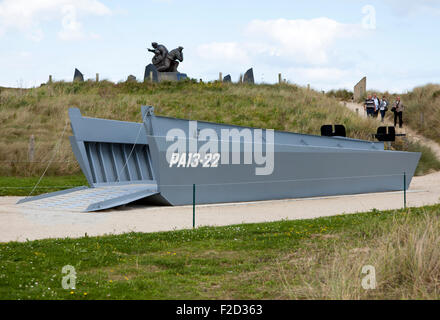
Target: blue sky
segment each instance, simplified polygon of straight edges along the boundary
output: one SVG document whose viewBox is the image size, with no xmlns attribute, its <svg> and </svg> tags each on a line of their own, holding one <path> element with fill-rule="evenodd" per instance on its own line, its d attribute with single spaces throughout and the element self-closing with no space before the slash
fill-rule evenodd
<svg viewBox="0 0 440 320">
<path fill-rule="evenodd" d="M 253 67 L 256 82 L 276 83 L 278 73 L 291 82 L 321 90 L 344 88 L 351 89 L 360 78 L 367 75 L 369 89 L 403 91 L 428 83 L 439 83 L 440 67 L 438 60 L 440 45 L 438 33 L 440 29 L 440 0 L 402 0 L 360 1 L 356 0 L 260 1 L 237 0 L 233 1 L 161 0 L 127 1 L 105 0 L 0 0 L 0 86 L 23 87 L 37 86 L 46 81 L 50 73 L 55 80 L 71 80 L 75 66 L 88 78 L 94 78 L 97 72 L 103 80 L 122 81 L 130 74 L 142 79 L 145 65 L 150 63 L 152 55 L 146 50 L 153 40 L 163 44 L 170 50 L 180 45 L 184 47 L 184 61 L 178 69 L 191 77 L 207 81 L 217 79 L 219 73 L 230 74 L 235 82 L 248 68 Z"/>
</svg>

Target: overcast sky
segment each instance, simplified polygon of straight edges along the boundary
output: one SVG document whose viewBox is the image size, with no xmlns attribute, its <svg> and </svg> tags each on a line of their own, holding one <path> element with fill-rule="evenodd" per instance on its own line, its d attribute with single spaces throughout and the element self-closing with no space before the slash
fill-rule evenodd
<svg viewBox="0 0 440 320">
<path fill-rule="evenodd" d="M 130 73 L 142 79 L 145 65 L 151 62 L 152 54 L 146 51 L 153 40 L 163 44 L 170 50 L 181 45 L 184 49 L 184 61 L 178 69 L 191 77 L 207 81 L 217 79 L 220 72 L 231 75 L 235 82 L 248 68 L 253 67 L 256 82 L 276 83 L 279 72 L 290 82 L 305 86 L 309 83 L 317 90 L 345 88 L 350 89 L 362 76 L 367 76 L 369 89 L 402 91 L 431 82 L 439 83 L 440 71 L 439 56 L 440 0 L 387 0 L 377 1 L 337 0 L 272 1 L 240 0 L 229 1 L 167 0 L 120 1 L 110 0 L 0 0 L 0 86 L 23 87 L 37 86 L 47 81 L 49 73 L 56 80 L 72 80 L 75 66 L 88 78 L 94 78 L 97 72 L 103 80 L 124 81 Z"/>
</svg>

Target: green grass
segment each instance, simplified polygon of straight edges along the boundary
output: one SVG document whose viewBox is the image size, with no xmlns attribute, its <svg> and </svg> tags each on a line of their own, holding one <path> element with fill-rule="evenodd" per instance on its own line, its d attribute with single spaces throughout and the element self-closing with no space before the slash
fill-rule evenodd
<svg viewBox="0 0 440 320">
<path fill-rule="evenodd" d="M 440 170 L 440 161 L 437 157 L 435 153 L 428 147 L 417 142 L 408 141 L 408 139 L 401 139 L 397 138 L 395 142 L 392 142 L 392 149 L 405 151 L 412 152 L 419 152 L 422 154 L 415 172 L 415 176 L 419 176 L 431 173 Z"/>
<path fill-rule="evenodd" d="M 421 143 L 410 143 L 410 146 L 408 147 L 408 151 L 417 152 L 421 152 L 421 158 L 418 165 L 416 169 L 415 175 L 421 175 L 429 173 L 440 170 L 440 162 L 433 151 L 430 148 L 420 144 Z"/>
<path fill-rule="evenodd" d="M 81 173 L 77 175 L 61 176 L 44 176 L 43 178 L 35 189 L 34 188 L 40 177 L 14 177 L 6 176 L 0 177 L 0 196 L 28 196 L 33 189 L 34 189 L 32 196 L 44 193 L 52 192 L 75 187 L 80 186 L 88 185 L 87 181 Z"/>
<path fill-rule="evenodd" d="M 423 297 L 438 298 L 438 283 L 436 279 L 440 279 L 440 267 L 436 267 L 425 275 L 421 271 L 413 272 L 414 264 L 407 257 L 407 266 L 401 262 L 397 269 L 392 269 L 397 256 L 387 251 L 396 243 L 398 248 L 403 248 L 413 232 L 405 232 L 405 239 L 395 236 L 402 226 L 411 226 L 415 230 L 424 230 L 424 239 L 428 238 L 427 233 L 432 225 L 438 240 L 438 221 L 440 217 L 440 205 L 422 208 L 382 212 L 375 210 L 371 212 L 314 219 L 217 227 L 204 227 L 199 229 L 145 234 L 140 233 L 73 239 L 51 239 L 20 243 L 12 242 L 0 244 L 0 299 L 247 299 L 330 298 L 347 297 L 333 281 L 352 284 L 353 298 L 418 298 Z M 369 292 L 360 291 L 361 276 L 356 262 L 377 265 L 378 288 Z M 76 267 L 77 281 L 75 290 L 65 290 L 61 288 L 62 268 L 65 264 Z M 435 260 L 430 252 L 424 247 L 416 252 L 426 261 Z M 348 266 L 356 269 L 350 281 L 346 279 L 338 280 Z M 413 274 L 423 275 L 423 288 L 414 290 L 413 286 L 419 285 Z M 379 264 L 374 258 L 377 252 L 386 251 L 386 259 Z M 438 244 L 432 243 L 429 249 L 438 255 Z M 385 238 L 388 250 L 380 249 Z M 423 243 L 423 239 L 417 238 L 418 246 Z M 354 292 L 361 292 L 359 297 L 354 296 Z M 394 275 L 385 274 L 390 269 Z M 365 247 L 372 249 L 366 254 Z M 413 247 L 413 243 L 409 242 L 407 247 Z M 335 263 L 342 264 L 335 269 Z"/>
</svg>

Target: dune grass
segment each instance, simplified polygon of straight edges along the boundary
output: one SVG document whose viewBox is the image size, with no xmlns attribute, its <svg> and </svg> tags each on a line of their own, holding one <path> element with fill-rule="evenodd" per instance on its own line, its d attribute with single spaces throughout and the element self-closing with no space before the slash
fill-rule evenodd
<svg viewBox="0 0 440 320">
<path fill-rule="evenodd" d="M 193 81 L 186 81 L 175 83 L 149 83 L 125 82 L 116 84 L 106 81 L 96 82 L 89 81 L 82 83 L 71 83 L 57 82 L 33 89 L 1 89 L 0 97 L 0 176 L 17 176 L 30 177 L 39 176 L 53 157 L 53 161 L 46 175 L 74 175 L 80 173 L 80 169 L 73 155 L 68 138 L 72 133 L 69 125 L 67 111 L 71 107 L 78 107 L 85 116 L 140 122 L 140 105 L 154 105 L 156 114 L 181 118 L 192 119 L 312 134 L 320 134 L 320 127 L 324 124 L 345 124 L 348 137 L 372 140 L 371 134 L 376 131 L 375 124 L 359 117 L 340 105 L 337 99 L 312 90 L 294 85 L 254 85 L 214 83 L 197 83 Z M 35 138 L 35 148 L 33 162 L 29 162 L 29 139 L 32 134 Z M 60 142 L 59 148 L 55 151 L 55 145 Z M 433 167 L 429 164 L 423 167 Z"/>
<path fill-rule="evenodd" d="M 44 176 L 38 184 L 39 177 L 18 177 L 6 176 L 0 177 L 0 196 L 32 196 L 71 188 L 81 186 L 87 186 L 88 182 L 82 173 L 81 174 L 64 176 Z"/>
<path fill-rule="evenodd" d="M 405 120 L 408 125 L 419 133 L 439 143 L 440 143 L 440 85 L 436 84 L 429 84 L 429 85 L 418 87 L 407 93 L 400 96 L 405 107 L 406 107 L 404 111 L 405 115 Z"/>
<path fill-rule="evenodd" d="M 145 234 L 140 233 L 72 239 L 50 239 L 37 241 L 0 243 L 0 299 L 440 299 L 440 205 L 426 207 L 387 211 L 379 211 L 306 220 L 284 221 L 256 224 L 247 224 L 224 227 L 204 227 L 197 229 Z M 362 286 L 362 268 L 365 264 L 375 267 L 376 289 L 366 291 Z M 64 265 L 74 266 L 77 276 L 75 289 L 63 289 L 61 285 L 63 275 L 61 271 Z"/>
<path fill-rule="evenodd" d="M 439 143 L 440 143 L 440 84 L 428 84 L 423 86 L 417 87 L 412 90 L 405 93 L 399 93 L 391 94 L 388 92 L 381 93 L 376 91 L 379 97 L 386 96 L 390 103 L 394 103 L 397 96 L 400 96 L 403 104 L 405 108 L 403 114 L 404 126 L 407 125 L 418 133 Z M 387 112 L 387 117 L 393 121 L 393 112 Z"/>
</svg>

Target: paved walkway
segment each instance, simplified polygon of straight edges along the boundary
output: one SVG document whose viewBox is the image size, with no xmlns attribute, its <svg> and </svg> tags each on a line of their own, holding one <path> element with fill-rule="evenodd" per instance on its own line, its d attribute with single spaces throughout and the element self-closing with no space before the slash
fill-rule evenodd
<svg viewBox="0 0 440 320">
<path fill-rule="evenodd" d="M 0 197 L 0 242 L 21 241 L 49 238 L 82 237 L 86 233 L 90 236 L 109 234 L 118 234 L 132 231 L 141 232 L 152 232 L 179 229 L 187 229 L 192 227 L 192 206 L 162 207 L 128 206 L 124 208 L 91 213 L 83 213 L 64 211 L 32 210 L 14 205 L 22 197 Z M 403 192 L 379 193 L 356 195 L 270 201 L 265 201 L 246 203 L 203 205 L 197 206 L 196 211 L 197 226 L 218 226 L 236 224 L 275 221 L 285 219 L 301 219 L 369 211 L 374 208 L 381 210 L 403 208 Z M 414 177 L 407 195 L 407 206 L 418 206 L 439 203 L 440 195 L 440 172 L 420 177 Z"/>
</svg>

